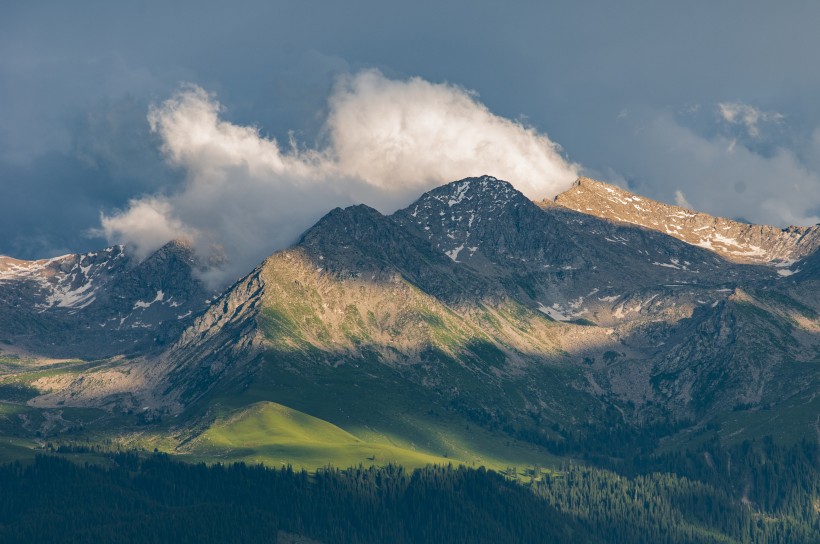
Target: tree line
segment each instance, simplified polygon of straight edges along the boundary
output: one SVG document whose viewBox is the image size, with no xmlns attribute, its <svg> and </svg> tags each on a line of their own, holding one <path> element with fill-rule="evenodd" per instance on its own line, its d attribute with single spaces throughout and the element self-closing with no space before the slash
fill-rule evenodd
<svg viewBox="0 0 820 544">
<path fill-rule="evenodd" d="M 321 543 L 483 543 L 566 543 L 731 543 L 794 544 L 820 542 L 820 454 L 816 443 L 805 442 L 786 448 L 766 440 L 722 448 L 716 441 L 699 450 L 633 457 L 602 468 L 577 463 L 551 470 L 510 470 L 507 475 L 480 468 L 433 466 L 411 471 L 399 466 L 319 470 L 314 473 L 241 464 L 222 465 L 186 464 L 164 454 L 93 452 L 94 464 L 76 462 L 84 456 L 39 455 L 32 461 L 0 466 L 0 542 L 276 542 L 278 534 L 300 535 Z"/>
</svg>

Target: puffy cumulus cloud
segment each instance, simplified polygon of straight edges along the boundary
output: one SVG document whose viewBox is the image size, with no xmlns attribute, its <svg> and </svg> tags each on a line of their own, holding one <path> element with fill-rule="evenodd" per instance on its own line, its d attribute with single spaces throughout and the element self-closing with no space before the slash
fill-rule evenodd
<svg viewBox="0 0 820 544">
<path fill-rule="evenodd" d="M 350 194 L 364 188 L 363 182 L 333 176 L 332 163 L 325 154 L 317 151 L 302 152 L 293 147 L 283 150 L 275 140 L 263 138 L 255 128 L 235 125 L 220 119 L 221 105 L 201 88 L 188 86 L 160 106 L 152 107 L 149 113 L 149 124 L 162 140 L 162 149 L 171 165 L 184 170 L 186 178 L 182 186 L 165 194 L 152 195 L 131 201 L 129 206 L 121 212 L 102 216 L 101 229 L 109 241 L 132 245 L 143 256 L 171 239 L 182 236 L 192 240 L 203 258 L 223 263 L 206 271 L 206 277 L 216 284 L 238 278 L 274 250 L 292 243 L 296 237 L 333 206 L 354 203 Z"/>
<path fill-rule="evenodd" d="M 735 102 L 724 102 L 717 105 L 719 115 L 722 120 L 731 125 L 739 125 L 744 127 L 749 136 L 756 138 L 760 136 L 760 124 L 779 124 L 784 120 L 784 116 L 780 113 L 763 111 L 751 105 Z"/>
<path fill-rule="evenodd" d="M 151 128 L 162 140 L 162 150 L 170 164 L 184 171 L 186 179 L 181 187 L 131 201 L 127 209 L 101 218 L 101 230 L 111 242 L 132 244 L 144 255 L 171 238 L 183 236 L 193 240 L 203 256 L 210 256 L 216 247 L 222 252 L 222 266 L 206 272 L 214 284 L 237 278 L 273 251 L 288 245 L 330 208 L 363 202 L 389 213 L 431 187 L 472 175 L 491 174 L 510 181 L 531 198 L 550 197 L 567 187 L 577 176 L 578 167 L 562 158 L 558 145 L 532 128 L 494 115 L 471 93 L 449 84 L 435 84 L 416 78 L 405 81 L 390 80 L 375 70 L 341 78 L 330 97 L 328 116 L 323 129 L 325 144 L 309 149 L 292 140 L 285 147 L 275 140 L 261 136 L 258 128 L 237 125 L 221 118 L 222 107 L 212 94 L 189 84 L 167 101 L 151 108 L 147 117 Z"/>
<path fill-rule="evenodd" d="M 342 79 L 330 101 L 331 111 L 327 124 L 333 151 L 341 171 L 378 186 L 400 185 L 426 188 L 433 184 L 489 173 L 509 181 L 531 198 L 542 198 L 556 194 L 577 178 L 578 168 L 561 157 L 559 147 L 546 136 L 520 124 L 494 115 L 470 93 L 450 85 L 434 84 L 419 78 L 402 81 L 388 80 L 376 71 L 365 71 L 355 76 Z"/>
</svg>

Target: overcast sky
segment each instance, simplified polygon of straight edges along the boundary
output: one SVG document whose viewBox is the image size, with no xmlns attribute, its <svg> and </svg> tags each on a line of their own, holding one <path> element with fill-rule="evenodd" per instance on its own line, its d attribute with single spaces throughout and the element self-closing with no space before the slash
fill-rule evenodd
<svg viewBox="0 0 820 544">
<path fill-rule="evenodd" d="M 125 242 L 147 252 L 168 236 L 188 236 L 235 263 L 226 273 L 233 274 L 290 242 L 330 207 L 364 201 L 387 213 L 407 204 L 430 186 L 462 177 L 487 173 L 508 179 L 532 198 L 552 197 L 580 173 L 612 182 L 653 198 L 725 216 L 773 224 L 813 224 L 820 221 L 820 76 L 815 64 L 820 45 L 820 4 L 813 2 L 537 2 L 530 3 L 349 1 L 117 2 L 9 2 L 0 4 L 0 251 L 21 258 L 44 257 Z"/>
</svg>

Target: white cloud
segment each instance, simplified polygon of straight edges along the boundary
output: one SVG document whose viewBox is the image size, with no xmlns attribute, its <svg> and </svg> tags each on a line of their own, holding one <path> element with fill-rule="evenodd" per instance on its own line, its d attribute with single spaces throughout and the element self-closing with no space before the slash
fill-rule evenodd
<svg viewBox="0 0 820 544">
<path fill-rule="evenodd" d="M 431 83 L 415 77 L 407 81 L 388 80 L 376 71 L 365 71 L 355 76 L 342 79 L 330 101 L 331 111 L 327 126 L 339 169 L 346 174 L 378 186 L 414 186 L 420 189 L 469 176 L 491 174 L 511 182 L 522 192 L 533 198 L 542 198 L 556 194 L 577 178 L 577 167 L 566 162 L 559 154 L 560 148 L 546 136 L 520 124 L 494 115 L 471 94 L 457 87 Z"/>
<path fill-rule="evenodd" d="M 718 104 L 718 112 L 721 118 L 726 122 L 733 125 L 742 125 L 746 130 L 749 136 L 755 138 L 760 136 L 760 130 L 759 125 L 762 123 L 773 123 L 777 124 L 782 122 L 784 118 L 782 114 L 775 112 L 767 112 L 750 105 L 736 102 L 726 102 Z"/>
<path fill-rule="evenodd" d="M 101 229 L 91 234 L 107 236 L 110 240 L 116 240 L 132 242 L 139 256 L 144 257 L 152 250 L 172 239 L 193 239 L 196 231 L 186 226 L 175 216 L 171 202 L 159 197 L 147 197 L 142 199 L 131 200 L 127 212 L 116 214 L 112 216 L 101 215 Z"/>
<path fill-rule="evenodd" d="M 213 96 L 190 84 L 161 105 L 150 108 L 149 125 L 162 139 L 162 149 L 171 164 L 186 171 L 186 182 L 181 189 L 132 201 L 128 209 L 102 218 L 102 229 L 110 241 L 136 245 L 144 254 L 175 236 L 192 238 L 204 254 L 220 246 L 227 263 L 223 269 L 210 271 L 215 282 L 234 279 L 275 250 L 287 246 L 331 207 L 363 202 L 388 212 L 408 203 L 423 191 L 443 183 L 473 175 L 490 174 L 509 181 L 531 198 L 551 197 L 567 187 L 577 177 L 578 167 L 561 157 L 560 148 L 545 135 L 512 121 L 494 115 L 471 93 L 449 84 L 435 84 L 416 78 L 405 81 L 390 80 L 373 70 L 340 79 L 329 101 L 329 115 L 324 126 L 325 147 L 305 149 L 294 142 L 284 149 L 278 142 L 261 136 L 256 128 L 237 125 L 220 119 L 221 107 Z"/>
<path fill-rule="evenodd" d="M 676 190 L 674 195 L 675 205 L 692 210 L 693 206 L 691 205 L 682 191 Z"/>
</svg>

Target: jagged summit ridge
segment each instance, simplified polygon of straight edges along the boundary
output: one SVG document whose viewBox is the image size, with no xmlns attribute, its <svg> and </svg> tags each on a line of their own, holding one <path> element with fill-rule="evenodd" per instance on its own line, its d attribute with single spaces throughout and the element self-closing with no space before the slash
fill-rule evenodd
<svg viewBox="0 0 820 544">
<path fill-rule="evenodd" d="M 465 201 L 475 201 L 491 209 L 496 206 L 502 205 L 519 198 L 520 194 L 510 183 L 488 175 L 478 177 L 466 178 L 443 185 L 428 192 L 421 196 L 414 206 L 424 205 L 428 202 L 434 200 L 444 203 L 449 207 L 458 205 Z"/>
<path fill-rule="evenodd" d="M 780 228 L 772 226 L 747 224 L 690 210 L 686 208 L 667 204 L 636 195 L 618 187 L 582 176 L 566 191 L 556 196 L 554 200 L 540 203 L 544 208 L 553 204 L 600 218 L 633 224 L 665 233 L 690 244 L 712 250 L 728 260 L 739 263 L 772 265 L 778 267 L 780 275 L 787 276 L 794 272 L 788 268 L 820 247 L 820 230 L 817 226 Z"/>
</svg>

